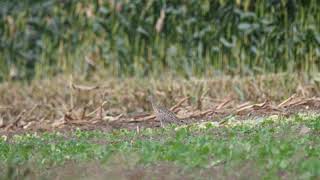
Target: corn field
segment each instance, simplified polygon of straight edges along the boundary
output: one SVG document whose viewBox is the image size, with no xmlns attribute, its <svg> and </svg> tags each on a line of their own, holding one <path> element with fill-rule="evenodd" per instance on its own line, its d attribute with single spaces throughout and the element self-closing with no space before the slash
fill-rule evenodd
<svg viewBox="0 0 320 180">
<path fill-rule="evenodd" d="M 118 1 L 112 0 L 0 0 L 0 81 L 5 81 L 17 74 L 24 79 L 50 77 L 60 73 L 81 73 L 85 74 L 92 70 L 104 71 L 116 76 L 156 76 L 166 72 L 188 77 L 197 76 L 213 76 L 219 74 L 235 74 L 246 75 L 273 72 L 319 72 L 320 62 L 320 1 L 316 0 L 299 1 L 295 0 L 205 0 L 201 1 L 195 0 L 136 0 L 132 1 L 126 0 Z"/>
</svg>

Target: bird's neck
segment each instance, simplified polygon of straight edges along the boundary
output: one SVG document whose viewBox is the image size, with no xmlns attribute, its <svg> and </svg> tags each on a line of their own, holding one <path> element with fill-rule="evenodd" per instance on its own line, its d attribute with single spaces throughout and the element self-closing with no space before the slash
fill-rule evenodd
<svg viewBox="0 0 320 180">
<path fill-rule="evenodd" d="M 152 98 L 151 100 L 151 104 L 153 109 L 155 112 L 159 112 L 159 110 L 161 107 L 162 106 L 158 103 Z"/>
<path fill-rule="evenodd" d="M 158 107 L 158 105 L 153 99 L 151 102 L 153 110 L 156 111 L 157 111 Z"/>
</svg>

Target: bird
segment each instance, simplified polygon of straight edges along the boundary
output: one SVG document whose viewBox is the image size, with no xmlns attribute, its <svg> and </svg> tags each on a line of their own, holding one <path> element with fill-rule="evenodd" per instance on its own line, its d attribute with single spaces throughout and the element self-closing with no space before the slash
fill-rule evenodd
<svg viewBox="0 0 320 180">
<path fill-rule="evenodd" d="M 156 102 L 154 97 L 151 94 L 148 98 L 148 99 L 151 103 L 153 109 L 156 117 L 156 120 L 160 121 L 161 127 L 164 127 L 164 124 L 175 122 L 180 122 L 180 119 L 171 111 L 162 105 Z"/>
</svg>

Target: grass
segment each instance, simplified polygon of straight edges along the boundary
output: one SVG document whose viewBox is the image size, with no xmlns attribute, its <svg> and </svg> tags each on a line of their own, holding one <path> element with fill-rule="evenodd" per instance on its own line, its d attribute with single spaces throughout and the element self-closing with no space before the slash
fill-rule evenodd
<svg viewBox="0 0 320 180">
<path fill-rule="evenodd" d="M 320 177 L 320 133 L 320 116 L 314 115 L 298 115 L 291 118 L 267 118 L 259 123 L 246 123 L 251 121 L 246 121 L 237 124 L 231 123 L 225 126 L 217 127 L 211 124 L 197 125 L 191 125 L 184 127 L 169 126 L 163 129 L 142 129 L 138 131 L 118 130 L 108 133 L 96 131 L 85 131 L 77 130 L 67 133 L 51 133 L 16 135 L 9 138 L 3 137 L 0 141 L 0 159 L 3 173 L 2 178 L 20 177 L 25 173 L 33 177 L 49 177 L 56 173 L 68 170 L 73 171 L 82 169 L 98 167 L 103 169 L 94 172 L 99 172 L 102 178 L 109 173 L 116 172 L 119 168 L 130 174 L 144 178 L 148 175 L 154 176 L 160 176 L 165 166 L 168 172 L 177 172 L 173 174 L 167 173 L 166 178 L 184 176 L 195 178 L 217 177 L 221 179 L 230 178 L 244 178 L 249 176 L 253 179 L 316 179 Z M 84 174 L 74 174 L 79 177 L 85 176 L 87 172 L 81 170 Z M 66 167 L 58 170 L 58 166 Z M 88 177 L 95 175 L 93 171 Z M 145 170 L 138 170 L 142 166 Z M 116 176 L 122 174 L 112 174 Z"/>
</svg>

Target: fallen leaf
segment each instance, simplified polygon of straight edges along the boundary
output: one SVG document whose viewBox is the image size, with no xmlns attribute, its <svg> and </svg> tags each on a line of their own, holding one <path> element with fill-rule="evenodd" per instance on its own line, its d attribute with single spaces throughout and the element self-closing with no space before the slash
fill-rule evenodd
<svg viewBox="0 0 320 180">
<path fill-rule="evenodd" d="M 5 125 L 3 121 L 3 119 L 4 118 L 0 117 L 0 128 L 4 127 Z"/>
<path fill-rule="evenodd" d="M 300 130 L 299 134 L 301 135 L 305 135 L 309 133 L 311 130 L 310 128 L 304 125 L 303 125 Z"/>
<path fill-rule="evenodd" d="M 88 91 L 94 90 L 99 88 L 99 86 L 92 86 L 78 85 L 72 84 L 72 88 L 77 89 L 75 90 Z"/>
</svg>

